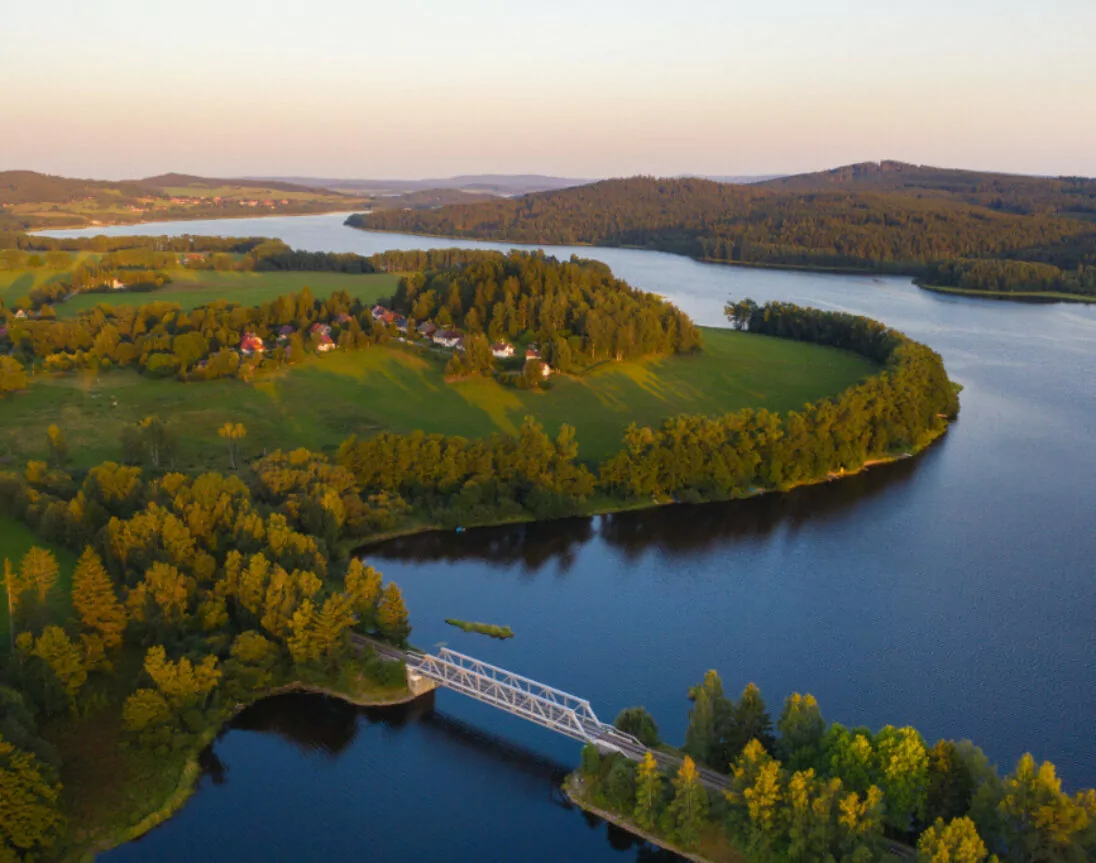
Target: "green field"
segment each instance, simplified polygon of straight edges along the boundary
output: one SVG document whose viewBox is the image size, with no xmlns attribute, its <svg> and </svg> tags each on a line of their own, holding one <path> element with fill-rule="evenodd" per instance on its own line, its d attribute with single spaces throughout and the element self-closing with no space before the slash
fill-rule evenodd
<svg viewBox="0 0 1096 863">
<path fill-rule="evenodd" d="M 10 560 L 16 569 L 23 555 L 34 545 L 51 549 L 56 555 L 60 570 L 58 583 L 54 589 L 52 606 L 61 616 L 66 616 L 70 607 L 70 593 L 72 573 L 75 565 L 75 556 L 66 549 L 51 546 L 47 543 L 35 537 L 31 531 L 20 522 L 0 515 L 0 568 L 5 559 Z M 9 626 L 6 595 L 0 587 L 0 643 L 7 643 Z M 0 580 L 4 570 L 0 569 Z"/>
<path fill-rule="evenodd" d="M 156 292 L 83 293 L 55 306 L 59 318 L 74 318 L 79 312 L 99 304 L 118 305 L 140 305 L 158 301 L 178 303 L 185 310 L 222 299 L 248 306 L 257 305 L 308 287 L 316 297 L 325 297 L 337 291 L 344 291 L 369 303 L 390 295 L 395 291 L 400 276 L 393 274 L 358 275 L 329 272 L 276 271 L 258 272 L 225 272 L 179 268 L 166 271 L 173 281 Z M 68 271 L 43 268 L 29 270 L 0 270 L 0 299 L 9 305 L 27 296 L 32 288 L 52 280 Z M 80 253 L 76 260 L 83 260 L 89 253 Z"/>
<path fill-rule="evenodd" d="M 498 431 L 515 433 L 526 414 L 535 415 L 553 435 L 564 422 L 576 426 L 581 458 L 593 461 L 620 450 L 623 431 L 631 421 L 652 425 L 678 413 L 717 414 L 751 406 L 786 412 L 817 398 L 834 395 L 877 369 L 861 357 L 834 349 L 724 330 L 704 329 L 705 352 L 656 360 L 602 364 L 577 377 L 555 376 L 549 392 L 527 392 L 480 377 L 448 384 L 443 377 L 445 354 L 390 345 L 311 358 L 299 366 L 261 375 L 248 385 L 235 379 L 186 383 L 146 378 L 131 370 L 38 377 L 27 391 L 7 398 L 0 413 L 0 454 L 9 450 L 21 459 L 46 456 L 45 428 L 55 422 L 67 437 L 76 467 L 86 467 L 120 456 L 121 427 L 156 413 L 173 424 L 181 439 L 178 468 L 227 467 L 227 454 L 215 431 L 226 421 L 243 422 L 248 430 L 244 451 L 253 456 L 268 450 L 301 446 L 330 451 L 351 434 L 421 430 L 474 437 Z"/>
<path fill-rule="evenodd" d="M 90 293 L 78 295 L 55 307 L 60 318 L 73 318 L 81 311 L 100 304 L 121 305 L 141 305 L 156 301 L 177 303 L 187 310 L 222 299 L 232 301 L 244 306 L 255 306 L 308 287 L 316 297 L 325 297 L 337 291 L 344 291 L 369 303 L 391 295 L 395 290 L 400 276 L 389 274 L 356 275 L 328 272 L 275 271 L 269 272 L 221 272 L 209 270 L 174 269 L 167 272 L 173 281 L 158 291 L 147 293 L 136 292 Z"/>
</svg>

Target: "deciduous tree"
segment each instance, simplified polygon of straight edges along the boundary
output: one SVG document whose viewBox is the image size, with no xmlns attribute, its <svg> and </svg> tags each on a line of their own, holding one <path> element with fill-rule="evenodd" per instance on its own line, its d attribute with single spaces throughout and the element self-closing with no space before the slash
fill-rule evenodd
<svg viewBox="0 0 1096 863">
<path fill-rule="evenodd" d="M 408 612 L 399 588 L 393 581 L 384 587 L 378 607 L 377 618 L 379 632 L 386 638 L 400 645 L 406 644 L 411 631 Z"/>
<path fill-rule="evenodd" d="M 699 843 L 700 833 L 708 808 L 708 793 L 701 783 L 696 766 L 692 759 L 686 755 L 673 783 L 675 794 L 670 806 L 670 812 L 673 819 L 678 840 L 687 848 L 693 848 Z"/>
<path fill-rule="evenodd" d="M 657 820 L 662 804 L 662 778 L 657 764 L 651 752 L 647 751 L 642 762 L 637 767 L 636 790 L 636 803 L 634 814 L 636 821 L 642 828 L 649 830 L 653 828 Z"/>
</svg>

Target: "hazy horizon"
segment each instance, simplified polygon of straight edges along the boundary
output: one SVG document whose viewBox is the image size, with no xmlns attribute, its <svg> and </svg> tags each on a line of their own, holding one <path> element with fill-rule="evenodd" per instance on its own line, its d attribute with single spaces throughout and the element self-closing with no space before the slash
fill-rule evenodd
<svg viewBox="0 0 1096 863">
<path fill-rule="evenodd" d="M 564 0 L 542 8 L 517 9 L 477 0 L 462 3 L 459 11 L 428 0 L 368 8 L 341 0 L 257 5 L 194 0 L 185 19 L 136 0 L 61 1 L 44 8 L 22 4 L 5 13 L 5 30 L 15 35 L 0 58 L 0 80 L 7 84 L 5 134 L 0 141 L 0 169 L 26 169 L 77 177 L 127 180 L 171 171 L 217 177 L 260 176 L 391 179 L 438 178 L 469 174 L 539 174 L 570 178 L 599 178 L 639 174 L 744 176 L 798 173 L 881 159 L 1020 174 L 1096 176 L 1096 111 L 1096 56 L 1087 43 L 1096 26 L 1096 5 L 1086 0 L 1049 0 L 1037 6 L 1012 0 L 970 0 L 959 11 L 943 0 L 894 9 L 860 0 L 813 4 L 803 0 L 780 0 L 749 8 L 702 0 L 592 4 Z"/>
</svg>

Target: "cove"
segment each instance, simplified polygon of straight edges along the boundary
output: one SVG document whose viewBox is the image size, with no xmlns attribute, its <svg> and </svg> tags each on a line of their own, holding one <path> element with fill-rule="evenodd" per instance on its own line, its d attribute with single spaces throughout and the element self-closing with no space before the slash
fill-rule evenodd
<svg viewBox="0 0 1096 863">
<path fill-rule="evenodd" d="M 961 417 L 944 439 L 922 455 L 844 480 L 753 500 L 396 540 L 367 550 L 370 561 L 399 583 L 413 612 L 414 642 L 428 648 L 439 641 L 590 699 L 602 720 L 628 704 L 645 704 L 668 737 L 680 741 L 687 715 L 686 689 L 714 666 L 731 692 L 755 680 L 775 714 L 790 691 L 812 691 L 828 719 L 851 725 L 913 724 L 929 739 L 970 737 L 1007 771 L 1024 750 L 1056 763 L 1068 789 L 1091 784 L 1095 776 L 1096 568 L 1096 449 L 1096 308 L 1067 305 L 1014 305 L 921 291 L 906 279 L 756 270 L 705 264 L 664 253 L 598 248 L 549 248 L 550 253 L 598 258 L 631 284 L 666 295 L 702 324 L 719 325 L 727 298 L 775 299 L 868 315 L 942 352 L 951 378 L 964 385 Z M 212 748 L 223 767 L 221 785 L 208 778 L 186 810 L 143 840 L 110 853 L 105 859 L 241 859 L 320 859 L 336 852 L 404 860 L 618 859 L 602 828 L 559 806 L 548 782 L 530 783 L 520 761 L 476 761 L 449 736 L 428 736 L 433 720 L 411 716 L 403 724 L 356 720 L 359 735 L 336 755 L 291 743 L 264 731 L 237 724 Z M 341 215 L 133 226 L 108 233 L 271 235 L 299 248 L 368 253 L 389 248 L 447 247 L 457 241 L 365 233 L 344 227 Z M 564 768 L 577 763 L 577 745 L 444 691 L 437 696 L 438 711 Z M 501 642 L 455 631 L 445 616 L 511 625 L 516 638 Z M 249 837 L 254 854 L 232 854 L 223 835 L 234 828 Z M 305 724 L 325 721 L 319 705 L 301 709 Z M 291 819 L 297 808 L 315 817 Z"/>
</svg>

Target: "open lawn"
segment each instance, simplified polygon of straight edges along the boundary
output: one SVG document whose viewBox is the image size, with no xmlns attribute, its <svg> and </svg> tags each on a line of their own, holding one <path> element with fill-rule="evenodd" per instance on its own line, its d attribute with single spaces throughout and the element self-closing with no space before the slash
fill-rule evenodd
<svg viewBox="0 0 1096 863">
<path fill-rule="evenodd" d="M 305 447 L 331 451 L 349 435 L 421 430 L 474 437 L 517 430 L 526 414 L 535 415 L 553 435 L 564 422 L 576 426 L 581 458 L 593 462 L 620 450 L 623 431 L 631 421 L 653 425 L 676 414 L 719 414 L 750 406 L 785 411 L 837 393 L 872 373 L 877 367 L 858 356 L 826 347 L 714 329 L 704 329 L 705 351 L 696 356 L 602 364 L 577 377 L 556 376 L 547 392 L 526 392 L 483 377 L 448 383 L 443 378 L 444 353 L 390 345 L 311 358 L 298 366 L 261 375 L 248 385 L 237 380 L 185 383 L 147 378 L 128 370 L 38 377 L 28 391 L 7 398 L 0 413 L 0 451 L 11 449 L 21 459 L 46 456 L 46 427 L 55 422 L 67 437 L 75 465 L 83 468 L 120 456 L 121 427 L 155 413 L 170 422 L 180 437 L 179 469 L 227 468 L 227 450 L 215 432 L 225 421 L 243 422 L 248 431 L 243 450 L 250 457 L 277 448 Z"/>
<path fill-rule="evenodd" d="M 60 318 L 73 318 L 81 311 L 100 304 L 121 305 L 141 305 L 156 301 L 178 303 L 185 311 L 219 300 L 227 300 L 245 306 L 256 306 L 285 294 L 298 292 L 307 286 L 317 298 L 326 297 L 340 290 L 369 303 L 394 293 L 400 276 L 392 274 L 371 274 L 361 275 L 327 272 L 275 271 L 269 272 L 222 272 L 207 270 L 174 269 L 167 271 L 173 281 L 158 291 L 146 293 L 136 292 L 90 293 L 80 294 L 55 307 Z"/>
<path fill-rule="evenodd" d="M 0 299 L 10 306 L 16 301 L 27 296 L 33 287 L 51 281 L 68 272 L 68 269 L 57 270 L 44 267 L 30 269 L 0 270 Z M 73 253 L 74 265 L 89 257 L 91 253 L 85 252 Z"/>
<path fill-rule="evenodd" d="M 37 537 L 22 523 L 0 515 L 0 568 L 5 559 L 11 561 L 13 568 L 17 568 L 24 554 L 33 546 L 48 548 L 55 553 L 59 566 L 59 577 L 49 604 L 52 612 L 62 618 L 68 616 L 71 606 L 70 594 L 72 574 L 77 558 L 66 549 L 52 546 Z M 6 595 L 0 587 L 0 643 L 7 643 L 9 626 Z M 0 580 L 4 571 L 0 569 Z"/>
</svg>

